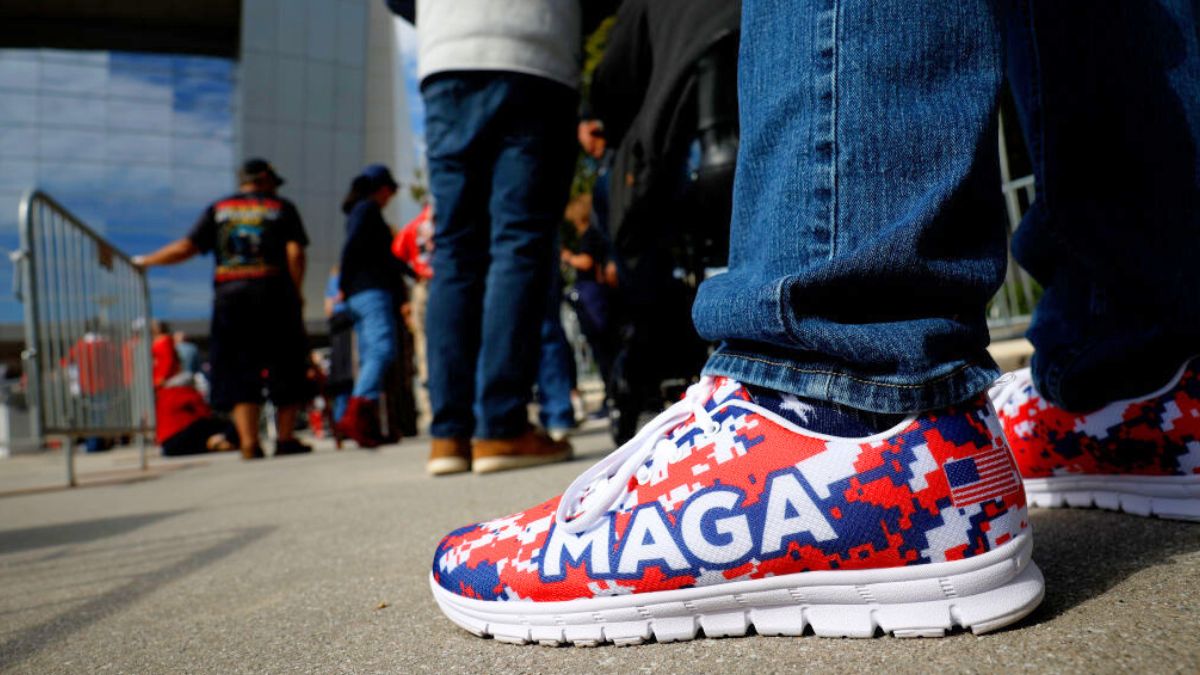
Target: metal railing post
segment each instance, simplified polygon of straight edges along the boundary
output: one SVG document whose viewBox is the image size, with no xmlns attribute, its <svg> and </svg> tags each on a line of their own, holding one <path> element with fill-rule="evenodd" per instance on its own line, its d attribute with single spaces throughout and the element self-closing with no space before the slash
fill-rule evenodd
<svg viewBox="0 0 1200 675">
<path fill-rule="evenodd" d="M 1018 266 L 1009 249 L 1007 255 L 1008 261 L 1004 283 L 992 300 L 988 315 L 988 323 L 993 339 L 1011 338 L 1023 333 L 1031 318 L 1032 309 L 1037 299 L 1029 275 Z M 1010 242 L 1024 215 L 1020 197 L 1022 193 L 1027 197 L 1026 204 L 1032 204 L 1034 195 L 1034 176 L 1012 178 L 1004 127 L 1004 119 L 1002 115 L 999 120 L 998 147 L 1001 186 L 1008 222 L 1008 236 Z M 1022 299 L 1026 305 L 1021 306 Z"/>
<path fill-rule="evenodd" d="M 134 267 L 134 272 L 141 279 L 142 295 L 142 311 L 139 315 L 142 348 L 135 357 L 135 378 L 140 373 L 142 378 L 150 382 L 150 388 L 140 394 L 141 422 L 142 431 L 140 435 L 142 452 L 141 465 L 143 470 L 147 469 L 147 462 L 145 452 L 145 435 L 155 429 L 157 424 L 155 400 L 152 377 L 153 367 L 151 352 L 152 340 L 150 326 L 151 318 L 150 314 L 151 300 L 146 269 Z"/>
<path fill-rule="evenodd" d="M 22 282 L 21 293 L 24 312 L 26 347 L 21 354 L 23 371 L 27 384 L 27 400 L 32 436 L 38 447 L 43 446 L 43 408 L 41 398 L 41 375 L 38 356 L 40 319 L 35 292 L 36 269 L 39 263 L 34 252 L 32 226 L 32 207 L 36 192 L 31 192 L 23 196 L 20 203 L 18 216 Z M 68 481 L 72 481 L 72 472 L 68 469 Z"/>
</svg>

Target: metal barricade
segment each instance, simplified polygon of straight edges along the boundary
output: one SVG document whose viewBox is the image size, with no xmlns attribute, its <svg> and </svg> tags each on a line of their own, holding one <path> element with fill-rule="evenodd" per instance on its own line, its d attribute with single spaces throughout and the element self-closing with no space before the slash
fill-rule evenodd
<svg viewBox="0 0 1200 675">
<path fill-rule="evenodd" d="M 145 437 L 155 425 L 149 326 L 149 296 L 146 275 L 126 256 L 48 195 L 35 190 L 22 198 L 19 214 L 20 248 L 14 255 L 14 292 L 24 307 L 26 346 L 22 356 L 28 383 L 28 397 L 34 437 L 64 436 L 68 484 L 75 486 L 74 448 L 77 438 L 115 439 L 130 436 L 137 442 L 142 470 L 146 468 Z"/>
<path fill-rule="evenodd" d="M 1040 289 L 1028 273 L 1019 266 L 1013 258 L 1009 247 L 1008 262 L 1005 282 L 988 306 L 987 317 L 992 339 L 997 340 L 1020 337 L 1029 326 L 1033 309 L 1040 294 Z M 1012 178 L 1008 150 L 1004 134 L 1002 130 L 999 135 L 999 144 L 1001 187 L 1008 219 L 1010 240 L 1036 195 L 1034 175 Z M 1003 116 L 1000 125 L 1003 130 Z"/>
</svg>

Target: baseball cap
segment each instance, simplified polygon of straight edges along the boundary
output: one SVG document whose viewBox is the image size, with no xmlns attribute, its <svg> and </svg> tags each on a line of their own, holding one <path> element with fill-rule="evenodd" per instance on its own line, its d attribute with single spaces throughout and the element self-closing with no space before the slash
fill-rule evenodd
<svg viewBox="0 0 1200 675">
<path fill-rule="evenodd" d="M 252 158 L 246 160 L 243 164 L 239 172 L 239 181 L 243 183 L 249 182 L 265 176 L 269 177 L 275 182 L 276 186 L 280 186 L 284 184 L 285 180 L 275 172 L 274 168 L 267 160 L 260 158 Z"/>
<path fill-rule="evenodd" d="M 389 186 L 395 189 L 399 187 L 399 185 L 392 175 L 388 167 L 382 164 L 373 164 L 364 168 L 360 176 L 370 181 L 372 185 L 376 188 L 384 186 Z"/>
</svg>

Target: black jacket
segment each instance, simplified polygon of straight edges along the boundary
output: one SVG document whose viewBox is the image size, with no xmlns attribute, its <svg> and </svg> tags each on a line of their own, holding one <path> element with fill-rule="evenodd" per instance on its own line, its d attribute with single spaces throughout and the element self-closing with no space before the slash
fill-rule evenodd
<svg viewBox="0 0 1200 675">
<path fill-rule="evenodd" d="M 371 199 L 363 199 L 357 203 L 348 215 L 346 237 L 341 256 L 339 288 L 347 298 L 361 291 L 372 289 L 380 289 L 395 293 L 400 290 L 406 266 L 391 254 L 392 233 L 382 216 L 379 205 Z"/>
<path fill-rule="evenodd" d="M 694 102 L 695 68 L 699 59 L 716 45 L 737 36 L 740 26 L 741 0 L 625 0 L 620 8 L 604 56 L 593 76 L 589 103 L 595 117 L 604 123 L 606 141 L 615 151 L 610 184 L 610 228 L 622 249 L 624 220 L 631 218 L 640 204 L 658 198 L 676 186 L 683 157 L 697 127 Z"/>
<path fill-rule="evenodd" d="M 409 22 L 415 24 L 416 18 L 416 0 L 385 0 L 385 3 L 392 12 L 400 16 Z"/>
</svg>

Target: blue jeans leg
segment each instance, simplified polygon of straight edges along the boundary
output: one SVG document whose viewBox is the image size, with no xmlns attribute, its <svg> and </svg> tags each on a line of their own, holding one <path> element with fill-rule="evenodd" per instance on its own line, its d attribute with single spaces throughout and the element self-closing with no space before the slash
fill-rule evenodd
<svg viewBox="0 0 1200 675">
<path fill-rule="evenodd" d="M 391 293 L 376 288 L 359 292 L 349 297 L 346 302 L 354 318 L 354 328 L 357 336 L 360 361 L 358 376 L 355 381 L 352 396 L 375 400 L 379 398 L 385 373 L 397 354 L 396 310 Z"/>
<path fill-rule="evenodd" d="M 537 381 L 538 402 L 540 410 L 540 421 L 546 429 L 563 429 L 575 427 L 574 410 L 571 401 L 572 379 L 572 371 L 575 367 L 573 355 L 558 316 L 547 316 L 542 325 L 542 340 L 541 355 Z"/>
<path fill-rule="evenodd" d="M 563 283 L 559 262 L 555 259 L 550 266 L 549 290 L 541 332 L 541 348 L 537 379 L 537 399 L 541 424 L 545 429 L 566 429 L 575 427 L 574 409 L 571 400 L 571 394 L 575 381 L 575 364 L 573 354 L 561 322 Z M 553 249 L 559 248 L 556 237 Z"/>
<path fill-rule="evenodd" d="M 1080 0 L 1021 1 L 1012 14 L 1008 39 L 1009 73 L 1037 179 L 1037 197 L 1013 242 L 1014 255 L 1046 289 L 1028 335 L 1036 348 L 1032 369 L 1041 394 L 1075 411 L 1092 409 L 1114 400 L 1133 397 L 1161 386 L 1200 345 L 1200 300 L 1194 268 L 1200 254 L 1200 46 L 1195 3 L 1187 0 L 1111 4 L 1102 11 Z"/>
<path fill-rule="evenodd" d="M 729 271 L 701 284 L 692 315 L 700 335 L 721 343 L 704 372 L 878 412 L 899 413 L 945 406 L 979 393 L 999 374 L 986 349 L 989 338 L 983 309 L 1004 278 L 1006 236 L 999 184 L 995 111 L 1002 82 L 1001 13 L 988 0 L 913 4 L 904 0 L 745 0 L 739 69 L 742 138 L 735 183 Z"/>
<path fill-rule="evenodd" d="M 340 394 L 332 398 L 332 407 L 331 412 L 332 418 L 335 422 L 341 419 L 345 412 L 349 399 L 349 394 Z"/>
<path fill-rule="evenodd" d="M 519 435 L 529 427 L 526 412 L 537 371 L 554 228 L 559 224 L 567 196 L 574 153 L 572 142 L 576 95 L 571 89 L 543 78 L 504 72 L 445 73 L 425 81 L 421 90 L 425 101 L 431 190 L 436 204 L 434 266 L 427 319 L 433 436 L 503 438 Z M 478 420 L 471 408 L 478 402 Z"/>
</svg>

